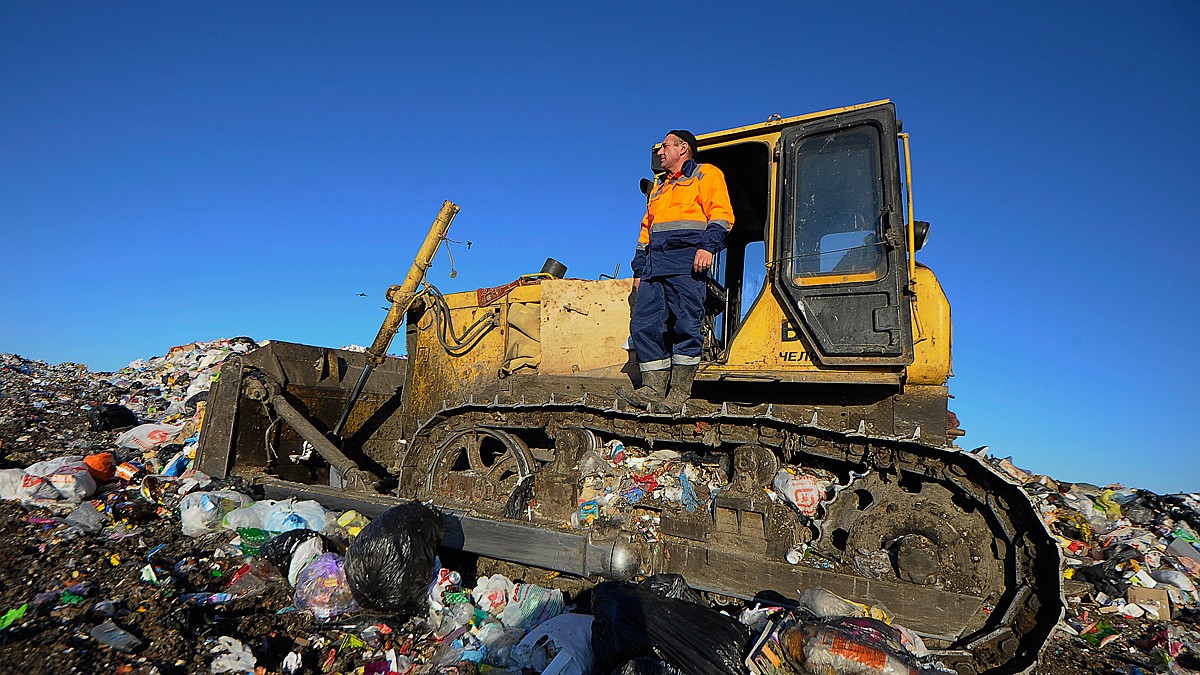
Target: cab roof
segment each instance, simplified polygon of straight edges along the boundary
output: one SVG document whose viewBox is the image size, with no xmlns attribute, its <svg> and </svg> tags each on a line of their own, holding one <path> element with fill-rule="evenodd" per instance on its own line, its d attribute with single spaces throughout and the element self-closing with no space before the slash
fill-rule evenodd
<svg viewBox="0 0 1200 675">
<path fill-rule="evenodd" d="M 698 145 L 707 145 L 734 137 L 756 135 L 768 130 L 790 126 L 798 123 L 820 118 L 891 104 L 890 98 L 875 101 L 836 108 L 785 118 L 773 115 L 767 121 L 755 124 L 701 134 L 697 135 Z"/>
</svg>

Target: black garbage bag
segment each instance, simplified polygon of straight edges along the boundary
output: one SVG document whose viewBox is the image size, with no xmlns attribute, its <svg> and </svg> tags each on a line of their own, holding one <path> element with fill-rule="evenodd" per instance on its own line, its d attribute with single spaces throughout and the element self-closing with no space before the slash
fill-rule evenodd
<svg viewBox="0 0 1200 675">
<path fill-rule="evenodd" d="M 660 573 L 651 576 L 640 582 L 640 586 L 663 597 L 686 601 L 702 605 L 706 604 L 702 596 L 688 585 L 684 577 L 678 574 Z"/>
<path fill-rule="evenodd" d="M 1193 505 L 1195 501 L 1191 501 L 1184 495 L 1178 494 L 1160 496 L 1159 502 L 1163 511 L 1173 520 L 1186 522 L 1194 529 L 1200 529 L 1200 513 Z"/>
<path fill-rule="evenodd" d="M 134 426 L 139 423 L 137 416 L 129 408 L 116 404 L 100 404 L 91 408 L 87 414 L 90 430 L 95 431 L 109 431 Z"/>
<path fill-rule="evenodd" d="M 260 548 L 260 557 L 264 558 L 282 572 L 285 578 L 288 574 L 293 555 L 299 546 L 306 541 L 319 536 L 319 532 L 309 529 L 294 529 L 279 534 L 266 541 Z"/>
<path fill-rule="evenodd" d="M 415 501 L 391 508 L 368 523 L 349 546 L 345 558 L 347 579 L 355 599 L 362 607 L 406 617 L 422 612 L 427 589 L 432 579 L 434 562 L 445 528 L 441 514 L 432 508 Z"/>
<path fill-rule="evenodd" d="M 688 675 L 685 672 L 663 661 L 653 658 L 645 657 L 628 661 L 617 667 L 610 675 Z"/>
<path fill-rule="evenodd" d="M 1153 525 L 1158 519 L 1158 513 L 1141 498 L 1137 498 L 1131 502 L 1121 505 L 1122 515 L 1128 519 L 1133 523 L 1140 526 L 1147 527 Z"/>
<path fill-rule="evenodd" d="M 1124 564 L 1131 560 L 1140 558 L 1141 554 L 1138 550 L 1130 546 L 1122 544 L 1109 551 L 1106 560 L 1087 567 L 1078 568 L 1072 579 L 1090 583 L 1096 591 L 1104 593 L 1112 598 L 1123 597 L 1129 589 L 1130 581 L 1125 578 Z"/>
<path fill-rule="evenodd" d="M 208 400 L 209 390 L 204 390 L 195 393 L 184 402 L 184 410 L 186 414 L 191 415 L 195 414 L 199 402 L 204 402 Z"/>
<path fill-rule="evenodd" d="M 739 675 L 747 672 L 743 659 L 751 643 L 750 631 L 735 619 L 702 605 L 665 597 L 635 585 L 604 581 L 592 591 L 593 626 L 592 641 L 596 673 L 611 673 L 625 662 L 646 657 L 663 661 L 692 675 Z"/>
</svg>

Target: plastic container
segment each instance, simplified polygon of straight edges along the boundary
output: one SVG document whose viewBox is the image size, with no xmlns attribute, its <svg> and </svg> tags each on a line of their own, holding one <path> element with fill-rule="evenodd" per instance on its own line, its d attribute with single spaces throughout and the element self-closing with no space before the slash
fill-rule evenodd
<svg viewBox="0 0 1200 675">
<path fill-rule="evenodd" d="M 368 518 L 354 510 L 348 510 L 338 517 L 336 521 L 337 526 L 345 532 L 348 539 L 352 539 L 356 537 L 366 525 L 370 522 Z"/>
<path fill-rule="evenodd" d="M 224 591 L 239 598 L 259 596 L 266 591 L 270 582 L 279 580 L 278 576 L 268 564 L 261 561 L 253 561 L 242 566 L 231 575 L 231 581 Z"/>
<path fill-rule="evenodd" d="M 917 671 L 900 657 L 879 647 L 851 639 L 840 632 L 821 625 L 801 624 L 786 629 L 781 636 L 781 642 L 789 661 L 804 672 L 814 675 L 914 675 Z"/>
<path fill-rule="evenodd" d="M 478 632 L 478 638 L 486 651 L 484 662 L 490 665 L 502 668 L 510 668 L 518 664 L 514 656 L 514 651 L 525 635 L 524 631 L 518 628 L 507 627 L 498 622 L 488 620 Z"/>
<path fill-rule="evenodd" d="M 475 609 L 474 605 L 468 602 L 462 602 L 451 605 L 447 608 L 447 613 L 454 621 L 459 626 L 469 625 L 475 617 Z"/>
</svg>

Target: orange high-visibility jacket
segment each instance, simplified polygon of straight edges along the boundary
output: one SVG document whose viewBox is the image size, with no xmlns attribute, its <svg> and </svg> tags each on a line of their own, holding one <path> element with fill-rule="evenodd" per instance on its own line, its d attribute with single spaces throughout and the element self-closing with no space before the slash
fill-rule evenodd
<svg viewBox="0 0 1200 675">
<path fill-rule="evenodd" d="M 632 266 L 633 275 L 638 278 L 691 273 L 696 250 L 702 249 L 715 253 L 724 248 L 724 241 L 735 220 L 723 173 L 714 165 L 697 163 L 689 159 L 677 175 L 657 180 L 650 194 Z"/>
</svg>

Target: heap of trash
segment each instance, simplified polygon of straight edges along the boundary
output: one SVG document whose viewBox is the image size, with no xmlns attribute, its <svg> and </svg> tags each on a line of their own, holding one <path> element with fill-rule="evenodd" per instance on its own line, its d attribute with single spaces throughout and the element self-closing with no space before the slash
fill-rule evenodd
<svg viewBox="0 0 1200 675">
<path fill-rule="evenodd" d="M 211 673 L 476 673 L 553 675 L 947 673 L 913 628 L 897 624 L 885 606 L 852 602 L 820 588 L 796 589 L 786 606 L 751 605 L 698 593 L 677 575 L 658 575 L 633 582 L 603 582 L 582 592 L 559 584 L 555 574 L 529 568 L 485 575 L 440 548 L 445 517 L 430 505 L 411 501 L 370 517 L 356 511 L 330 511 L 317 501 L 270 500 L 241 480 L 209 477 L 192 468 L 209 390 L 223 359 L 257 347 L 248 337 L 189 344 L 113 373 L 91 373 L 77 364 L 54 365 L 0 354 L 0 584 L 0 658 L 19 672 Z M 1006 459 L 985 458 L 1031 495 L 1062 548 L 1068 610 L 1037 672 L 1200 673 L 1197 581 L 1200 577 L 1200 504 L 1195 495 L 1160 496 L 1143 490 L 1060 482 L 1023 471 Z M 579 507 L 568 526 L 585 529 L 606 518 L 639 518 L 639 504 L 667 501 L 688 510 L 700 509 L 725 487 L 720 471 L 668 449 L 632 451 L 615 441 L 582 459 Z M 781 472 L 774 481 L 778 496 L 803 509 L 805 494 L 825 477 Z M 638 530 L 653 543 L 657 525 L 650 516 Z"/>
<path fill-rule="evenodd" d="M 987 458 L 1002 473 L 1025 487 L 1057 541 L 1064 558 L 1064 591 L 1067 601 L 1067 617 L 1060 625 L 1058 645 L 1065 636 L 1125 657 L 1150 657 L 1149 665 L 1125 664 L 1119 672 L 1157 672 L 1188 673 L 1200 670 L 1200 635 L 1195 626 L 1200 619 L 1199 596 L 1195 584 L 1200 575 L 1200 496 L 1193 494 L 1162 495 L 1114 484 L 1103 487 L 1088 484 L 1060 482 L 1044 475 L 1036 475 L 1015 466 L 1009 458 Z"/>
</svg>

